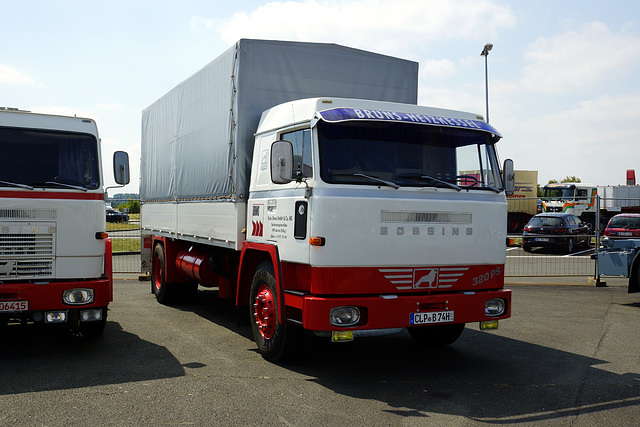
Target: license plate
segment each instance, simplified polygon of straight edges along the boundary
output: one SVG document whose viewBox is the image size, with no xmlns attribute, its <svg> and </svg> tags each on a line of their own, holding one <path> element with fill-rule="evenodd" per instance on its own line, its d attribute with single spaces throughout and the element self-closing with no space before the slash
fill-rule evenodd
<svg viewBox="0 0 640 427">
<path fill-rule="evenodd" d="M 410 324 L 413 325 L 425 324 L 442 323 L 454 322 L 454 311 L 442 311 L 440 312 L 433 312 L 415 313 L 411 313 L 410 318 Z"/>
<path fill-rule="evenodd" d="M 549 240 L 549 238 L 535 238 L 535 241 L 540 242 L 548 242 Z"/>
<path fill-rule="evenodd" d="M 12 301 L 10 302 L 0 302 L 0 312 L 16 312 L 27 311 L 28 309 L 28 301 Z"/>
<path fill-rule="evenodd" d="M 631 236 L 634 234 L 631 232 L 618 232 L 618 235 L 621 236 Z"/>
</svg>

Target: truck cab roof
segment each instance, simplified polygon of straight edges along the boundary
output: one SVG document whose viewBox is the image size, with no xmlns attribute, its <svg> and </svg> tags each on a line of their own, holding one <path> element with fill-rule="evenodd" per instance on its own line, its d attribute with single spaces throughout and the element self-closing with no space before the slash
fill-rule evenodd
<svg viewBox="0 0 640 427">
<path fill-rule="evenodd" d="M 335 98 L 309 98 L 283 103 L 263 112 L 256 134 L 261 134 L 285 127 L 310 122 L 314 124 L 319 120 L 333 122 L 351 120 L 367 120 L 411 123 L 454 127 L 473 128 L 491 133 L 499 139 L 501 136 L 497 130 L 485 122 L 481 115 L 461 111 L 390 102 L 355 99 Z"/>
</svg>

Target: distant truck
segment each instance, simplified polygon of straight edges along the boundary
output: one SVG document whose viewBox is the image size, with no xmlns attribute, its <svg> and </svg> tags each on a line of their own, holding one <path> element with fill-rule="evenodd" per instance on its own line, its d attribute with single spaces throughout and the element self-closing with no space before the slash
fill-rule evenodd
<svg viewBox="0 0 640 427">
<path fill-rule="evenodd" d="M 599 186 L 582 183 L 553 183 L 545 185 L 543 190 L 544 212 L 559 212 L 572 213 L 591 225 L 595 231 L 596 225 L 596 195 L 600 196 L 600 220 L 598 226 L 601 230 L 605 227 L 610 218 L 619 213 L 640 213 L 640 185 L 636 185 L 634 180 L 629 180 L 630 185 L 612 186 Z M 628 177 L 636 175 L 628 171 Z"/>
<path fill-rule="evenodd" d="M 294 354 L 306 330 L 336 341 L 353 340 L 355 331 L 407 327 L 414 339 L 435 345 L 448 345 L 457 339 L 468 322 L 479 322 L 483 329 L 496 328 L 499 320 L 511 317 L 511 291 L 504 289 L 504 275 L 507 208 L 505 194 L 513 184 L 513 163 L 505 160 L 503 179 L 495 150 L 500 134 L 476 114 L 417 106 L 417 63 L 336 45 L 244 39 L 143 111 L 141 157 L 141 225 L 143 236 L 143 266 L 150 269 L 152 292 L 163 305 L 194 296 L 199 286 L 218 288 L 219 297 L 233 300 L 241 313 L 244 307 L 260 354 L 269 361 L 282 361 Z M 466 176 L 461 170 L 483 170 L 481 177 Z"/>
<path fill-rule="evenodd" d="M 513 195 L 507 196 L 508 210 L 507 229 L 508 233 L 521 233 L 524 227 L 532 217 L 538 213 L 537 208 L 537 195 L 538 171 L 515 170 L 515 187 Z"/>
<path fill-rule="evenodd" d="M 58 325 L 86 337 L 99 336 L 105 328 L 108 304 L 113 300 L 112 281 L 111 242 L 106 233 L 105 212 L 105 191 L 102 171 L 100 140 L 95 122 L 91 119 L 38 114 L 20 110 L 2 108 L 0 115 L 0 329 L 12 323 Z M 129 182 L 128 155 L 117 151 L 114 155 L 114 171 L 117 183 L 123 185 Z"/>
</svg>

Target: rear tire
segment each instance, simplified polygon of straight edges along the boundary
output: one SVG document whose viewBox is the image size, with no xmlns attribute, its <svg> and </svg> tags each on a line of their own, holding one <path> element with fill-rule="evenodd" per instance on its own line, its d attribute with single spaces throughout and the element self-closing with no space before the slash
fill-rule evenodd
<svg viewBox="0 0 640 427">
<path fill-rule="evenodd" d="M 175 285 L 166 282 L 165 254 L 163 246 L 159 244 L 157 244 L 154 249 L 152 258 L 151 281 L 152 290 L 155 295 L 158 302 L 165 305 L 169 304 L 175 300 L 175 293 L 174 291 Z"/>
<path fill-rule="evenodd" d="M 263 262 L 257 268 L 252 281 L 250 292 L 250 320 L 253 337 L 263 358 L 271 362 L 281 362 L 292 358 L 297 352 L 302 341 L 303 329 L 296 325 L 279 323 L 280 306 L 278 301 L 277 288 L 273 267 L 270 262 Z"/>
<path fill-rule="evenodd" d="M 523 247 L 522 247 L 524 252 L 530 252 L 532 251 L 532 247 L 528 245 L 523 245 Z"/>
<path fill-rule="evenodd" d="M 162 304 L 167 305 L 179 302 L 190 301 L 196 298 L 198 287 L 198 283 L 193 282 L 183 283 L 170 283 L 166 281 L 165 254 L 163 245 L 157 244 L 154 249 L 152 262 L 151 275 L 151 292 L 155 294 L 157 301 Z"/>
<path fill-rule="evenodd" d="M 462 333 L 465 327 L 464 322 L 459 324 L 434 325 L 428 326 L 409 327 L 408 331 L 412 338 L 421 344 L 429 346 L 443 346 L 450 345 L 458 339 Z"/>
</svg>

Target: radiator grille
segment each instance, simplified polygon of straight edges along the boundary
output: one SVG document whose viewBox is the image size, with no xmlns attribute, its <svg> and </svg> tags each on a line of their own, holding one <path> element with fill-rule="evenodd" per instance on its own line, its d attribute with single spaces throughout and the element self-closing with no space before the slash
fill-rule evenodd
<svg viewBox="0 0 640 427">
<path fill-rule="evenodd" d="M 0 258 L 10 256 L 53 256 L 54 252 L 53 239 L 53 234 L 0 234 Z"/>
<path fill-rule="evenodd" d="M 0 219 L 27 219 L 50 220 L 55 220 L 57 215 L 56 209 L 18 209 L 2 208 L 0 211 Z"/>
<path fill-rule="evenodd" d="M 55 273 L 55 239 L 56 227 L 54 222 L 6 221 L 7 217 L 0 225 L 0 281 L 4 279 L 27 279 L 52 277 Z M 38 209 L 34 210 L 2 209 L 4 216 L 8 212 L 18 213 L 32 212 L 26 215 L 37 213 L 44 215 L 55 215 L 56 210 Z"/>
<path fill-rule="evenodd" d="M 381 211 L 381 222 L 386 223 L 447 223 L 468 224 L 472 224 L 472 213 L 446 212 L 429 212 L 407 211 Z"/>
<path fill-rule="evenodd" d="M 36 259 L 30 259 L 9 260 L 4 260 L 0 259 L 0 279 L 19 278 L 38 278 L 51 277 L 53 274 L 53 258 L 49 259 L 44 259 L 40 258 Z"/>
</svg>

